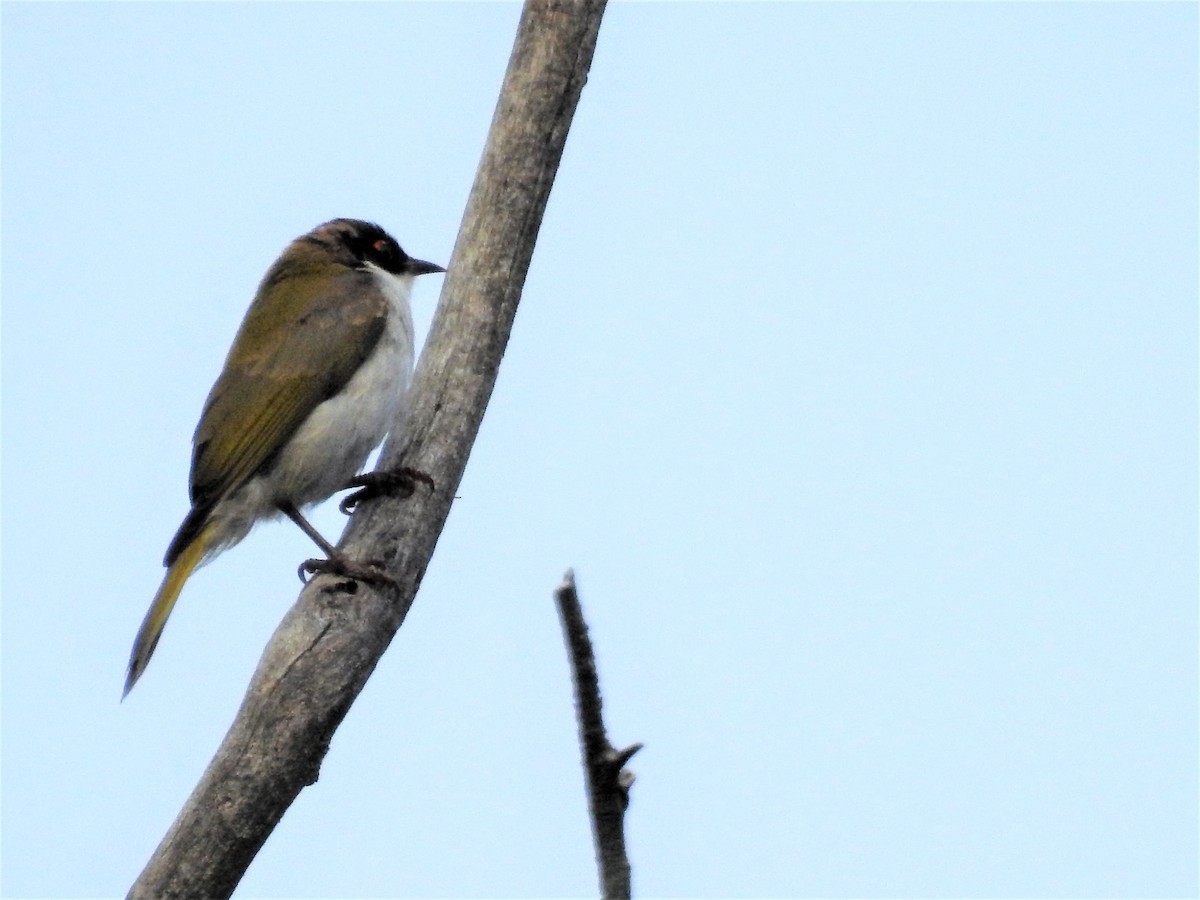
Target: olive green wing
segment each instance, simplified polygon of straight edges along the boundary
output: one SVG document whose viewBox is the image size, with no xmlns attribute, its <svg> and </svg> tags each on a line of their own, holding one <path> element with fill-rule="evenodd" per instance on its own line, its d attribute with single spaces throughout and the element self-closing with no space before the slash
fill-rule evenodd
<svg viewBox="0 0 1200 900">
<path fill-rule="evenodd" d="M 345 268 L 334 276 L 303 274 L 265 281 L 233 344 L 223 370 L 209 396 L 195 435 L 191 482 L 193 507 L 210 508 L 266 467 L 316 407 L 342 389 L 377 345 L 386 323 L 387 302 L 369 272 Z"/>
</svg>

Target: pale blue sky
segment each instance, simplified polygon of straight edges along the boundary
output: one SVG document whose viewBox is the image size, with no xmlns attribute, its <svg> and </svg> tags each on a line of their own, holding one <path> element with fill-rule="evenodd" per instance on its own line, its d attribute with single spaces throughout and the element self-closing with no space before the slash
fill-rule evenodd
<svg viewBox="0 0 1200 900">
<path fill-rule="evenodd" d="M 304 791 L 248 872 L 239 897 L 593 896 L 595 881 L 568 676 L 550 592 L 573 565 L 596 642 L 613 742 L 644 741 L 627 827 L 638 895 L 678 897 L 1195 897 L 1197 882 L 1197 7 L 1194 3 L 616 5 L 611 5 L 553 194 L 499 383 L 451 516 L 409 619 L 335 739 L 317 784 Z M 447 262 L 507 58 L 519 8 L 505 4 L 3 4 L 3 894 L 8 897 L 122 896 L 169 825 L 228 727 L 265 640 L 293 599 L 308 540 L 290 524 L 267 525 L 190 581 L 147 674 L 124 705 L 118 703 L 130 642 L 161 576 L 160 556 L 185 511 L 190 432 L 259 277 L 288 240 L 335 215 L 379 220 L 416 256 Z M 415 292 L 418 329 L 427 327 L 442 281 L 427 278 Z M 342 519 L 329 503 L 315 521 L 336 536 Z"/>
</svg>

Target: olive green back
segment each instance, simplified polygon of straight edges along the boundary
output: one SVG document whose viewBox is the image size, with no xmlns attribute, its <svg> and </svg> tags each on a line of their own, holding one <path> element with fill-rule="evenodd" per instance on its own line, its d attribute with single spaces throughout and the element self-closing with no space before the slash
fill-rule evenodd
<svg viewBox="0 0 1200 900">
<path fill-rule="evenodd" d="M 342 389 L 376 346 L 385 326 L 387 302 L 370 272 L 322 259 L 307 267 L 293 259 L 284 265 L 282 260 L 267 274 L 238 332 L 222 372 L 209 395 L 195 434 L 190 490 L 193 508 L 168 550 L 165 564 L 170 565 L 199 531 L 215 504 L 267 468 L 315 407 Z"/>
</svg>

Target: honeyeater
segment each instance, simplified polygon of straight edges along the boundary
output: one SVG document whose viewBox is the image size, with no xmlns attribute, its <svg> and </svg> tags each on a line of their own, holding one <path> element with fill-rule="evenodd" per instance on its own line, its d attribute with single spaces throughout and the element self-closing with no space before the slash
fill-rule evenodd
<svg viewBox="0 0 1200 900">
<path fill-rule="evenodd" d="M 346 487 L 396 422 L 403 420 L 414 361 L 414 339 L 409 297 L 416 276 L 446 271 L 440 266 L 408 256 L 388 233 L 373 223 L 352 219 L 333 219 L 291 242 L 263 277 L 204 407 L 194 436 L 190 480 L 191 508 L 168 547 L 164 562 L 167 572 L 135 639 L 123 692 L 127 695 L 144 671 L 185 581 L 196 568 L 242 540 L 257 522 L 283 515 L 293 520 L 324 549 L 332 570 L 353 576 L 361 572 L 316 532 L 300 511 Z"/>
</svg>

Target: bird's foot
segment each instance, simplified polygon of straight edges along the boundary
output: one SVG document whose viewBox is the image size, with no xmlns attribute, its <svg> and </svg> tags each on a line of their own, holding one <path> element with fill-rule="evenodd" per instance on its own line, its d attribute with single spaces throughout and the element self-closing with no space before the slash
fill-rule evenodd
<svg viewBox="0 0 1200 900">
<path fill-rule="evenodd" d="M 298 568 L 298 575 L 304 584 L 317 575 L 324 574 L 347 578 L 373 585 L 396 585 L 395 581 L 385 570 L 381 561 L 358 562 L 339 555 L 326 558 L 317 558 L 305 560 Z"/>
<path fill-rule="evenodd" d="M 409 467 L 403 467 L 392 471 L 377 471 L 358 476 L 345 485 L 345 489 L 360 488 L 340 501 L 339 509 L 345 514 L 350 515 L 362 502 L 384 495 L 396 496 L 406 500 L 414 494 L 418 482 L 426 484 L 431 492 L 435 489 L 435 482 L 428 474 Z"/>
</svg>

